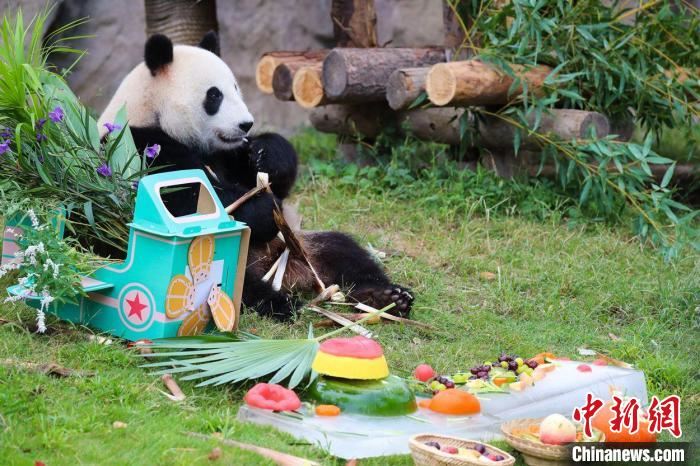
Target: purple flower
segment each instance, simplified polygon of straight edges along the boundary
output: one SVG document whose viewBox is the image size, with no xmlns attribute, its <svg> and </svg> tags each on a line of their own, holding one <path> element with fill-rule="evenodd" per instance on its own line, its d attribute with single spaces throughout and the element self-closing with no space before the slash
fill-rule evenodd
<svg viewBox="0 0 700 466">
<path fill-rule="evenodd" d="M 47 120 L 46 118 L 40 118 L 36 123 L 36 128 L 37 130 L 41 130 Z"/>
<path fill-rule="evenodd" d="M 134 189 L 138 189 L 138 188 L 140 181 L 137 180 L 132 182 L 132 188 Z"/>
<path fill-rule="evenodd" d="M 5 142 L 0 143 L 0 155 L 1 155 L 9 151 L 10 149 L 10 141 L 8 140 L 3 141 Z"/>
<path fill-rule="evenodd" d="M 48 114 L 49 118 L 52 122 L 57 123 L 62 121 L 64 117 L 64 113 L 63 109 L 59 106 L 57 106 Z"/>
<path fill-rule="evenodd" d="M 96 172 L 100 175 L 104 177 L 108 177 L 112 176 L 112 170 L 106 163 L 101 165 L 96 169 Z"/>
<path fill-rule="evenodd" d="M 107 134 L 111 134 L 112 132 L 121 130 L 122 128 L 122 126 L 120 125 L 107 122 L 103 125 L 107 130 Z"/>
<path fill-rule="evenodd" d="M 2 132 L 0 132 L 0 138 L 8 139 L 12 137 L 13 136 L 12 131 L 13 130 L 9 127 L 3 127 Z"/>
<path fill-rule="evenodd" d="M 37 142 L 41 142 L 46 140 L 47 138 L 47 136 L 45 134 L 41 133 L 37 133 L 36 138 Z"/>
<path fill-rule="evenodd" d="M 151 146 L 147 146 L 145 149 L 144 153 L 147 159 L 153 159 L 160 154 L 161 146 L 158 144 L 154 144 Z"/>
</svg>

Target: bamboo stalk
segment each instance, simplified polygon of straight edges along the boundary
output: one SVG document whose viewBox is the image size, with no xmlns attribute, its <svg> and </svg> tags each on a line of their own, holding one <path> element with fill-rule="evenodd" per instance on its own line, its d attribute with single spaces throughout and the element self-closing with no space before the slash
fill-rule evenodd
<svg viewBox="0 0 700 466">
<path fill-rule="evenodd" d="M 226 213 L 230 215 L 231 214 L 244 203 L 262 191 L 268 189 L 269 184 L 262 186 L 257 186 L 246 193 L 238 199 L 231 204 L 225 208 Z"/>
<path fill-rule="evenodd" d="M 175 401 L 182 401 L 186 399 L 186 395 L 182 391 L 177 383 L 173 378 L 171 374 L 164 374 L 161 378 L 163 382 L 173 396 L 168 397 Z"/>
<path fill-rule="evenodd" d="M 193 432 L 186 432 L 187 436 L 204 440 L 217 440 L 226 445 L 235 447 L 256 453 L 275 462 L 278 466 L 321 466 L 317 463 L 306 459 L 291 455 L 267 448 L 228 439 L 218 438 L 219 437 Z"/>
</svg>

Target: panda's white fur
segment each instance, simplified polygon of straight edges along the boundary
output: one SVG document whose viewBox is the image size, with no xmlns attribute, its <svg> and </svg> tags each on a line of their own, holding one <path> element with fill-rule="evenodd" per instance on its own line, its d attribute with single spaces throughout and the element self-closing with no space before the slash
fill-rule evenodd
<svg viewBox="0 0 700 466">
<path fill-rule="evenodd" d="M 195 46 L 177 45 L 173 47 L 173 60 L 154 76 L 143 61 L 126 76 L 102 114 L 98 123 L 102 137 L 106 134 L 105 123 L 112 123 L 120 109 L 125 105 L 130 127 L 160 127 L 172 138 L 186 145 L 200 148 L 205 151 L 234 149 L 242 143 L 247 133 L 238 126 L 253 122 L 253 118 L 243 100 L 233 73 L 223 60 L 210 51 Z M 210 87 L 217 87 L 224 95 L 219 111 L 212 115 L 207 114 L 203 107 L 205 95 Z"/>
</svg>

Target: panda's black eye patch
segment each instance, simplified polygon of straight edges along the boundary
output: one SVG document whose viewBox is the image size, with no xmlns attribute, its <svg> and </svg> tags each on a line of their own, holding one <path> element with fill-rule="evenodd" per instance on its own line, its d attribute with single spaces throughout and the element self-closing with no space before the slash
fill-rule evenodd
<svg viewBox="0 0 700 466">
<path fill-rule="evenodd" d="M 205 99 L 204 104 L 204 109 L 208 115 L 213 115 L 217 113 L 219 109 L 223 99 L 223 95 L 221 91 L 216 87 L 212 87 L 207 90 Z"/>
</svg>

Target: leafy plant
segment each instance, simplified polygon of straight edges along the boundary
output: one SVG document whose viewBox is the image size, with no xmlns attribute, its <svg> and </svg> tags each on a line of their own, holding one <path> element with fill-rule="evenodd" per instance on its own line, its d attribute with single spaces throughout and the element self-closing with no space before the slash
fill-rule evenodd
<svg viewBox="0 0 700 466">
<path fill-rule="evenodd" d="M 668 127 L 690 127 L 700 114 L 694 103 L 700 98 L 697 71 L 700 67 L 700 50 L 692 44 L 700 43 L 700 15 L 692 6 L 682 3 L 648 1 L 631 10 L 624 10 L 619 2 L 605 4 L 600 0 L 567 1 L 519 0 L 500 2 L 489 0 L 451 0 L 450 5 L 459 15 L 466 34 L 461 48 L 467 49 L 478 59 L 495 64 L 515 79 L 511 88 L 512 102 L 500 109 L 470 109 L 472 113 L 489 115 L 504 119 L 517 128 L 513 144 L 516 154 L 525 135 L 540 141 L 543 160 L 554 159 L 559 183 L 565 188 L 577 190 L 579 204 L 609 219 L 619 218 L 628 210 L 634 214 L 633 226 L 636 234 L 661 246 L 667 258 L 675 256 L 683 243 L 698 246 L 697 212 L 675 201 L 669 186 L 675 167 L 672 160 L 661 156 L 651 149 L 654 140 Z M 555 107 L 580 109 L 604 113 L 618 129 L 635 119 L 647 135 L 642 144 L 624 143 L 610 137 L 600 138 L 592 133 L 586 141 L 563 141 L 537 131 L 542 117 Z M 512 64 L 531 66 L 545 64 L 554 68 L 539 93 L 534 92 L 513 73 Z M 651 164 L 667 166 L 662 182 L 656 183 Z M 468 139 L 467 111 L 465 113 L 461 136 Z"/>
<path fill-rule="evenodd" d="M 134 184 L 146 171 L 132 141 L 122 112 L 120 121 L 114 123 L 113 130 L 104 142 L 100 141 L 96 122 L 69 89 L 62 77 L 48 69 L 47 56 L 54 52 L 73 53 L 80 57 L 82 53 L 63 44 L 74 37 L 55 38 L 82 23 L 77 21 L 60 28 L 42 42 L 42 35 L 48 12 L 41 13 L 26 27 L 20 10 L 12 22 L 4 16 L 0 30 L 0 108 L 0 157 L 0 201 L 6 207 L 28 198 L 38 205 L 60 205 L 66 213 L 66 229 L 86 247 L 99 242 L 115 250 L 125 250 L 128 233 L 127 223 L 131 220 L 135 196 Z"/>
</svg>

